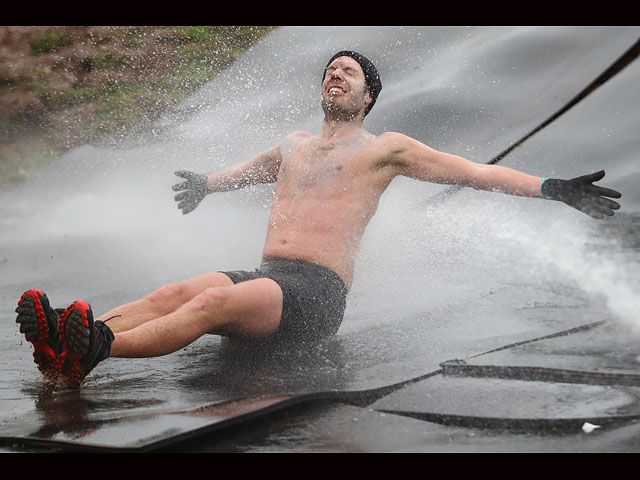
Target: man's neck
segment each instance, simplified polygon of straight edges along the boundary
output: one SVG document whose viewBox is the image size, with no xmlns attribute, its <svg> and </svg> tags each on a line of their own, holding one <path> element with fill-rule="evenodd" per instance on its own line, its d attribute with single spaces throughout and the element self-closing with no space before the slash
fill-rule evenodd
<svg viewBox="0 0 640 480">
<path fill-rule="evenodd" d="M 363 124 L 361 117 L 349 121 L 330 119 L 325 116 L 322 127 L 322 131 L 321 138 L 328 141 L 338 141 L 360 136 L 364 132 L 362 124 Z"/>
</svg>

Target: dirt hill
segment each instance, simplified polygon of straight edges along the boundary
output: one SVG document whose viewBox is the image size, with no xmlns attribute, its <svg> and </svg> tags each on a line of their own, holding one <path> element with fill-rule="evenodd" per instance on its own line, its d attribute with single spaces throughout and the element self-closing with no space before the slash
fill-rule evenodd
<svg viewBox="0 0 640 480">
<path fill-rule="evenodd" d="M 32 171 L 50 162 L 66 150 L 80 144 L 101 142 L 130 135 L 154 120 L 162 113 L 185 98 L 224 69 L 249 47 L 275 27 L 170 27 L 166 26 L 134 27 L 75 26 L 71 27 L 9 26 L 0 28 L 0 187 L 5 188 L 24 178 Z"/>
</svg>

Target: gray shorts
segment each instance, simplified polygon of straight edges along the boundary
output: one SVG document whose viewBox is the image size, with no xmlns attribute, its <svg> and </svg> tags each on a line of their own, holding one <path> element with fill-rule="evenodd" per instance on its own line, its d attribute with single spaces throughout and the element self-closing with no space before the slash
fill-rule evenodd
<svg viewBox="0 0 640 480">
<path fill-rule="evenodd" d="M 283 309 L 280 324 L 277 331 L 268 338 L 304 341 L 318 340 L 336 334 L 341 324 L 346 305 L 347 288 L 338 274 L 323 266 L 303 260 L 279 258 L 266 258 L 255 271 L 236 271 L 220 272 L 230 277 L 234 284 L 260 278 L 271 278 L 281 287 L 283 294 Z"/>
</svg>

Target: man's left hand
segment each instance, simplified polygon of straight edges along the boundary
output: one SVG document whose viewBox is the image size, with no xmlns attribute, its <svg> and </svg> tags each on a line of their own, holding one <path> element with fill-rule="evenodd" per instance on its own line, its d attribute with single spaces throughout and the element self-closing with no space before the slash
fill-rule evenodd
<svg viewBox="0 0 640 480">
<path fill-rule="evenodd" d="M 592 183 L 601 180 L 605 175 L 604 169 L 598 172 L 568 180 L 556 179 L 549 178 L 544 181 L 541 187 L 541 198 L 561 201 L 574 208 L 596 219 L 601 219 L 605 216 L 610 216 L 614 215 L 614 210 L 620 209 L 620 204 L 609 198 L 621 198 L 621 193 L 614 190 L 594 185 Z"/>
</svg>

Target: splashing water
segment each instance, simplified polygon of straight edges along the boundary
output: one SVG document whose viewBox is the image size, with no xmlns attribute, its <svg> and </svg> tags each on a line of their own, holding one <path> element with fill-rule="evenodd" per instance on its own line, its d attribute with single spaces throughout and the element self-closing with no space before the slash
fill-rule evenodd
<svg viewBox="0 0 640 480">
<path fill-rule="evenodd" d="M 548 209 L 554 209 L 553 213 L 524 221 L 511 217 L 505 222 L 491 224 L 491 229 L 499 241 L 516 245 L 519 252 L 527 256 L 539 265 L 541 272 L 556 279 L 563 278 L 574 283 L 590 296 L 604 301 L 616 320 L 629 327 L 636 334 L 640 334 L 640 258 L 637 248 L 628 249 L 622 245 L 619 238 L 602 236 L 602 225 L 586 217 L 582 218 L 574 212 L 557 212 L 558 206 L 550 205 Z M 609 221 L 609 225 L 623 225 L 627 221 L 624 217 Z M 636 243 L 640 240 L 637 230 L 632 233 Z"/>
</svg>

